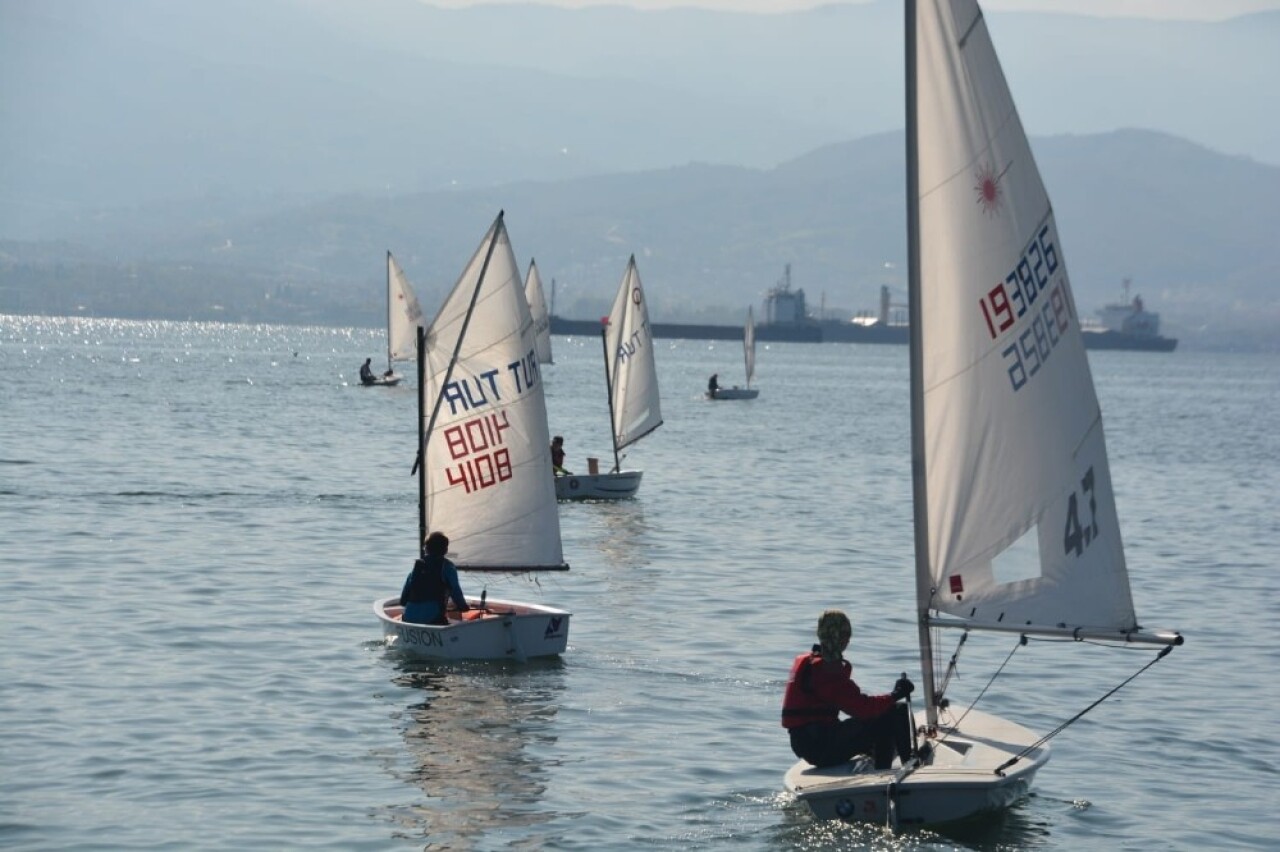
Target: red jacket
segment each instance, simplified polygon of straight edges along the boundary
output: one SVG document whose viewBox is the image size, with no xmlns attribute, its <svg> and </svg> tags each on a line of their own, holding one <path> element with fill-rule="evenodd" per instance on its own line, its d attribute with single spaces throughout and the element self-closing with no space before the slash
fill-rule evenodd
<svg viewBox="0 0 1280 852">
<path fill-rule="evenodd" d="M 782 712 L 782 725 L 789 729 L 812 723 L 835 724 L 838 720 L 840 711 L 859 719 L 873 719 L 888 711 L 895 702 L 890 695 L 865 695 L 851 678 L 851 663 L 842 659 L 839 669 L 824 663 L 820 654 L 814 651 L 796 657 L 791 669 L 784 697 Z"/>
</svg>

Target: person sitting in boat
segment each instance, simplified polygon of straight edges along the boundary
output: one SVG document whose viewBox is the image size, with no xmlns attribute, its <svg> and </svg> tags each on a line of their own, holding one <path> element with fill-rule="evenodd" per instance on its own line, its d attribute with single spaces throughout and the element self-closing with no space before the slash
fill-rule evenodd
<svg viewBox="0 0 1280 852">
<path fill-rule="evenodd" d="M 375 383 L 376 379 L 371 367 L 371 358 L 368 357 L 360 369 L 360 378 L 363 385 L 371 385 Z"/>
<path fill-rule="evenodd" d="M 890 769 L 895 752 L 904 763 L 912 758 L 911 718 L 906 705 L 897 702 L 913 693 L 914 685 L 905 676 L 899 679 L 890 694 L 865 695 L 851 677 L 851 664 L 842 658 L 851 638 L 851 625 L 846 615 L 838 610 L 826 610 L 819 618 L 817 630 L 819 644 L 814 645 L 811 652 L 797 656 L 792 665 L 784 696 L 781 721 L 789 733 L 791 746 L 796 756 L 817 767 L 834 766 L 848 761 L 856 755 L 870 755 L 876 769 Z M 842 720 L 838 717 L 842 711 L 848 716 Z"/>
<path fill-rule="evenodd" d="M 448 600 L 452 599 L 459 612 L 467 612 L 470 608 L 461 589 L 456 568 L 453 562 L 445 558 L 449 545 L 449 538 L 439 531 L 430 534 L 426 539 L 423 557 L 417 560 L 402 589 L 400 600 L 403 607 L 402 622 L 443 626 L 448 624 L 446 613 Z"/>
<path fill-rule="evenodd" d="M 563 437 L 558 435 L 553 437 L 550 449 L 553 467 L 553 471 L 556 476 L 573 475 L 564 468 L 565 452 L 563 448 Z"/>
<path fill-rule="evenodd" d="M 718 374 L 712 374 L 709 379 L 707 389 L 707 396 L 714 398 L 719 388 L 718 381 Z"/>
</svg>

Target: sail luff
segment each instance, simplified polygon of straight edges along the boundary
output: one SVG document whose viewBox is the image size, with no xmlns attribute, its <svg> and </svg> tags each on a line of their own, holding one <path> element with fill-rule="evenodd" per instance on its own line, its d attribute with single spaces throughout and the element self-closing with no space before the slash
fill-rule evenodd
<svg viewBox="0 0 1280 852">
<path fill-rule="evenodd" d="M 391 250 L 386 250 L 386 273 L 387 347 L 387 354 L 388 372 L 393 371 L 393 355 L 395 343 L 393 337 L 393 312 L 394 308 L 393 279 L 393 266 L 394 262 Z"/>
<path fill-rule="evenodd" d="M 746 386 L 749 390 L 754 375 L 755 355 L 755 327 L 752 307 L 749 306 L 744 331 L 744 357 L 746 380 Z"/>
<path fill-rule="evenodd" d="M 919 127 L 918 118 L 917 17 L 916 0 L 905 0 L 906 178 L 909 338 L 911 468 L 912 472 L 914 545 L 918 631 L 924 698 L 928 727 L 933 728 L 937 723 L 936 691 L 929 614 L 932 598 L 933 581 L 929 558 L 928 514 L 923 397 L 923 324 L 921 292 L 921 265 L 919 211 Z"/>
</svg>

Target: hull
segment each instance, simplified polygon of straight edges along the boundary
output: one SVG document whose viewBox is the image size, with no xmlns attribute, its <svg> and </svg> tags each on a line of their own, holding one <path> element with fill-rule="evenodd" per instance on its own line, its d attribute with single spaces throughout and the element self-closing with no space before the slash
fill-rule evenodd
<svg viewBox="0 0 1280 852">
<path fill-rule="evenodd" d="M 1176 348 L 1177 339 L 1148 334 L 1137 334 L 1113 331 L 1100 331 L 1082 330 L 1082 337 L 1086 350 L 1115 350 L 1172 352 Z"/>
<path fill-rule="evenodd" d="M 407 624 L 400 620 L 402 610 L 397 596 L 374 602 L 374 613 L 382 625 L 387 647 L 418 657 L 457 660 L 524 660 L 529 658 L 560 655 L 566 650 L 571 613 L 551 607 L 505 600 L 489 599 L 483 616 L 474 620 L 453 621 L 447 626 Z M 479 608 L 479 598 L 467 597 L 469 604 Z"/>
<path fill-rule="evenodd" d="M 643 471 L 622 471 L 617 473 L 605 473 L 593 475 L 564 475 L 555 477 L 556 495 L 558 500 L 612 500 L 633 498 L 639 489 Z"/>
<path fill-rule="evenodd" d="M 758 389 L 742 388 L 734 387 L 732 388 L 718 388 L 714 393 L 708 392 L 706 395 L 708 399 L 719 401 L 726 400 L 743 400 L 756 399 L 759 394 Z"/>
<path fill-rule="evenodd" d="M 383 376 L 377 377 L 372 383 L 361 383 L 365 387 L 381 387 L 379 386 L 392 387 L 397 385 L 402 381 L 403 377 L 398 374 L 393 374 L 389 376 Z"/>
<path fill-rule="evenodd" d="M 849 764 L 819 769 L 801 760 L 786 773 L 785 786 L 820 819 L 886 823 L 901 826 L 931 826 L 962 821 L 1008 808 L 1027 795 L 1036 772 L 1049 758 L 1049 747 L 1041 746 L 997 776 L 995 769 L 1039 737 L 1023 727 L 973 709 L 965 716 L 962 730 L 942 729 L 942 736 L 934 741 L 933 754 L 926 764 L 894 783 L 901 769 L 852 771 Z M 917 724 L 924 724 L 924 711 L 916 716 Z"/>
</svg>

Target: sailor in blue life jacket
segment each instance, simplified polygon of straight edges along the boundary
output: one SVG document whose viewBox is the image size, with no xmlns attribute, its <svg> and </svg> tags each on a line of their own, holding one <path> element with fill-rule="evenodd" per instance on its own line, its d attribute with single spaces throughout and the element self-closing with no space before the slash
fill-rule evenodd
<svg viewBox="0 0 1280 852">
<path fill-rule="evenodd" d="M 371 366 L 371 358 L 368 357 L 360 369 L 360 378 L 363 385 L 370 385 L 376 383 L 376 378 L 373 373 Z"/>
<path fill-rule="evenodd" d="M 890 694 L 865 695 L 852 679 L 850 663 L 841 656 L 851 640 L 851 625 L 846 615 L 838 610 L 826 610 L 820 617 L 817 630 L 819 642 L 809 653 L 797 656 L 792 665 L 783 701 L 782 724 L 789 732 L 792 750 L 797 757 L 817 767 L 839 765 L 860 754 L 871 756 L 876 769 L 891 769 L 895 752 L 904 764 L 912 758 L 911 721 L 907 706 L 897 702 L 911 694 L 915 687 L 905 676 L 899 679 Z M 848 715 L 843 721 L 838 717 L 841 712 Z"/>
<path fill-rule="evenodd" d="M 453 562 L 445 558 L 449 545 L 449 539 L 442 532 L 432 532 L 426 540 L 423 557 L 417 560 L 402 589 L 400 601 L 403 606 L 402 622 L 446 626 L 448 622 L 446 612 L 448 600 L 452 599 L 460 613 L 470 609 L 459 583 L 456 567 Z"/>
</svg>

